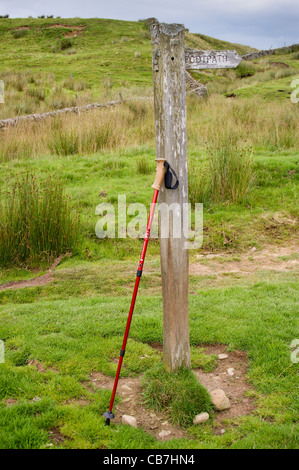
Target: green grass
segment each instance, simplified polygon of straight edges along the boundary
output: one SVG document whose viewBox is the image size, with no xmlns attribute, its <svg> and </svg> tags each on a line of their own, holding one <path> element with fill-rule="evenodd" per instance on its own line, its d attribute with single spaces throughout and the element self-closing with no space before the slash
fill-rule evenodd
<svg viewBox="0 0 299 470">
<path fill-rule="evenodd" d="M 69 299 L 64 301 L 41 301 L 28 305 L 16 302 L 1 307 L 1 319 L 0 336 L 4 339 L 6 348 L 6 363 L 0 366 L 1 421 L 9 423 L 0 437 L 1 447 L 41 447 L 50 443 L 49 430 L 58 427 L 65 438 L 62 447 L 109 448 L 204 448 L 295 448 L 298 444 L 298 431 L 296 421 L 298 403 L 296 389 L 298 366 L 290 362 L 290 342 L 299 335 L 296 319 L 296 282 L 291 274 L 271 282 L 267 280 L 258 282 L 251 286 L 239 285 L 234 287 L 205 289 L 190 297 L 190 324 L 191 342 L 192 346 L 219 342 L 248 352 L 249 362 L 248 379 L 254 389 L 258 407 L 250 416 L 231 420 L 224 436 L 215 436 L 213 422 L 199 427 L 188 427 L 188 438 L 160 443 L 143 431 L 120 426 L 123 432 L 115 433 L 115 423 L 106 428 L 101 415 L 106 410 L 110 395 L 109 390 L 87 389 L 81 384 L 88 379 L 92 370 L 99 370 L 111 376 L 115 374 L 117 358 L 126 321 L 130 297 L 105 297 Z M 150 369 L 161 360 L 160 354 L 145 343 L 162 342 L 162 299 L 158 296 L 147 298 L 140 296 L 137 302 L 122 375 L 135 376 Z M 65 401 L 85 398 L 90 403 L 83 407 L 74 404 L 70 406 Z M 25 362 L 35 360 L 44 364 L 45 371 L 41 372 Z M 19 401 L 7 408 L 4 401 L 11 398 Z M 145 353 L 149 357 L 145 362 L 137 358 Z M 39 402 L 31 402 L 35 396 L 42 398 Z M 19 426 L 16 433 L 14 422 Z"/>
<path fill-rule="evenodd" d="M 16 160 L 0 165 L 0 188 L 4 189 L 6 174 L 10 172 L 12 184 L 20 169 L 38 174 L 45 184 L 47 172 L 58 174 L 68 197 L 70 206 L 80 218 L 79 232 L 80 242 L 74 254 L 80 261 L 119 260 L 137 260 L 141 251 L 142 241 L 129 238 L 115 240 L 111 239 L 98 240 L 95 234 L 95 226 L 99 218 L 95 213 L 96 206 L 103 202 L 112 202 L 117 213 L 118 194 L 126 194 L 127 207 L 132 203 L 143 203 L 149 209 L 152 193 L 151 185 L 154 178 L 154 170 L 148 174 L 141 175 L 136 166 L 136 157 L 141 158 L 152 168 L 154 157 L 154 149 L 137 148 L 121 153 L 103 153 L 86 157 L 72 156 L 65 158 L 57 158 L 49 157 L 36 160 L 20 161 Z M 221 202 L 204 207 L 204 248 L 209 250 L 228 249 L 245 249 L 252 246 L 286 241 L 295 235 L 297 228 L 297 201 L 296 197 L 298 173 L 298 155 L 291 152 L 264 152 L 253 154 L 252 161 L 253 171 L 255 175 L 255 184 L 242 204 Z M 196 164 L 196 168 L 202 168 L 206 159 L 193 150 L 189 156 Z M 158 241 L 153 241 L 149 249 L 151 254 L 155 255 L 159 253 Z M 132 216 L 128 216 L 128 221 L 132 220 Z M 66 292 L 73 288 L 68 286 Z M 132 266 L 133 272 L 136 266 Z M 201 202 L 198 197 L 197 202 Z M 141 190 L 137 191 L 138 186 Z"/>
<path fill-rule="evenodd" d="M 168 373 L 164 368 L 163 364 L 158 364 L 147 371 L 142 378 L 143 396 L 146 404 L 151 407 L 159 411 L 163 410 L 169 413 L 171 422 L 182 427 L 190 426 L 195 415 L 204 412 L 212 412 L 213 409 L 210 396 L 206 389 L 201 385 L 191 370 L 187 369 L 181 369 L 174 373 Z"/>
</svg>

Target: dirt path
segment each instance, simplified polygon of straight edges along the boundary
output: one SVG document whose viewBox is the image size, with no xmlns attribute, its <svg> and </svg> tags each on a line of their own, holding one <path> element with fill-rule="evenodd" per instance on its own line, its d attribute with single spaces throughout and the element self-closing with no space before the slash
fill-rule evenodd
<svg viewBox="0 0 299 470">
<path fill-rule="evenodd" d="M 17 289 L 29 287 L 43 286 L 52 281 L 53 279 L 53 272 L 54 270 L 66 256 L 70 257 L 70 253 L 65 255 L 61 255 L 57 258 L 55 260 L 49 269 L 48 272 L 43 275 L 37 277 L 29 280 L 16 281 L 12 281 L 8 283 L 1 285 L 0 286 L 0 291 L 8 289 Z"/>
<path fill-rule="evenodd" d="M 261 250 L 252 249 L 245 253 L 205 253 L 197 255 L 197 261 L 190 263 L 189 273 L 196 276 L 215 275 L 220 278 L 229 274 L 237 273 L 243 275 L 253 274 L 260 271 L 297 272 L 299 265 L 299 243 L 292 242 L 286 246 L 268 246 Z M 70 254 L 62 255 L 55 260 L 47 273 L 29 280 L 15 281 L 0 285 L 0 291 L 8 289 L 17 289 L 29 287 L 44 286 L 54 279 L 54 270 L 65 256 L 70 256 Z"/>
<path fill-rule="evenodd" d="M 299 265 L 299 247 L 297 243 L 293 242 L 286 246 L 268 246 L 261 250 L 252 249 L 248 252 L 239 254 L 235 253 L 228 254 L 226 253 L 219 253 L 215 254 L 211 253 L 197 254 L 197 261 L 190 265 L 190 274 L 195 275 L 214 275 L 221 276 L 230 273 L 251 274 L 260 271 L 295 271 Z"/>
</svg>

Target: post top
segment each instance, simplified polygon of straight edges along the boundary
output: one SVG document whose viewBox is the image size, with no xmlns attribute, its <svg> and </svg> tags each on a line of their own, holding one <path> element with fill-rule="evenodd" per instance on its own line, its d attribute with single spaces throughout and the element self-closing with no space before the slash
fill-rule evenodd
<svg viewBox="0 0 299 470">
<path fill-rule="evenodd" d="M 171 24 L 166 23 L 162 23 L 156 22 L 158 23 L 154 23 L 151 27 L 151 31 L 153 35 L 157 34 L 158 32 L 164 34 L 168 36 L 174 36 L 181 32 L 181 31 L 185 29 L 184 25 L 175 23 Z"/>
</svg>

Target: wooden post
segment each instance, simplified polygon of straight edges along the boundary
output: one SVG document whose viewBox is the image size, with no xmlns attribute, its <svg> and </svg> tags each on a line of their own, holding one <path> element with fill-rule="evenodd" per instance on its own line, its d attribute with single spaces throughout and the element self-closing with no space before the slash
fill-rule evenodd
<svg viewBox="0 0 299 470">
<path fill-rule="evenodd" d="M 184 248 L 186 240 L 183 225 L 187 222 L 187 218 L 183 218 L 183 204 L 188 202 L 187 148 L 186 127 L 185 55 L 184 38 L 184 25 L 157 23 L 151 27 L 152 39 L 153 83 L 154 87 L 155 121 L 157 158 L 165 158 L 177 174 L 179 179 L 179 187 L 175 190 L 166 189 L 162 186 L 159 196 L 159 203 L 165 203 L 169 207 L 174 204 L 182 210 L 169 210 L 169 221 L 160 213 L 159 222 L 163 307 L 163 352 L 165 369 L 169 371 L 174 371 L 182 366 L 191 368 L 190 351 L 188 307 L 188 250 Z M 180 226 L 181 237 L 175 237 L 173 225 Z M 169 237 L 163 239 L 161 235 L 169 223 Z"/>
</svg>

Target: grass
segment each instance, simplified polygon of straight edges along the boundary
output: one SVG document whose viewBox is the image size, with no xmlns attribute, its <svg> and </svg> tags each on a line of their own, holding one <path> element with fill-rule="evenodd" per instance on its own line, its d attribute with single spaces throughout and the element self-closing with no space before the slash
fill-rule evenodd
<svg viewBox="0 0 299 470">
<path fill-rule="evenodd" d="M 195 415 L 204 412 L 211 412 L 213 408 L 210 397 L 207 391 L 199 382 L 191 370 L 187 369 L 181 369 L 175 373 L 169 373 L 165 371 L 163 364 L 158 364 L 144 374 L 142 381 L 144 401 L 147 405 L 159 411 L 166 410 L 169 414 L 171 422 L 182 427 L 190 426 Z"/>
<path fill-rule="evenodd" d="M 250 149 L 245 147 L 241 148 L 234 138 L 229 138 L 223 137 L 220 148 L 212 145 L 208 149 L 208 164 L 202 165 L 198 165 L 198 160 L 190 160 L 191 167 L 189 181 L 189 200 L 193 203 L 202 202 L 206 204 L 221 202 L 243 203 L 252 189 L 254 181 L 254 173 L 251 160 Z"/>
<path fill-rule="evenodd" d="M 36 448 L 50 443 L 50 430 L 58 427 L 65 439 L 59 446 L 77 448 L 170 448 L 236 448 L 294 448 L 298 445 L 296 421 L 296 365 L 291 363 L 289 345 L 296 334 L 296 282 L 291 274 L 278 278 L 273 282 L 266 280 L 247 286 L 243 283 L 233 287 L 205 289 L 190 297 L 190 322 L 191 342 L 193 346 L 212 342 L 227 343 L 230 347 L 248 351 L 249 363 L 248 379 L 253 387 L 258 406 L 252 415 L 232 421 L 225 436 L 215 436 L 213 422 L 200 427 L 187 425 L 189 437 L 178 441 L 158 442 L 140 429 L 136 430 L 121 426 L 122 432 L 116 433 L 114 424 L 109 428 L 104 426 L 102 414 L 106 409 L 111 394 L 106 390 L 85 388 L 82 383 L 89 379 L 91 370 L 100 370 L 109 375 L 114 375 L 116 368 L 114 360 L 117 356 L 122 339 L 130 297 L 70 298 L 64 301 L 44 300 L 28 305 L 15 301 L 1 308 L 1 338 L 5 340 L 6 363 L 0 366 L 1 421 L 9 423 L 0 437 L 2 447 Z M 162 342 L 161 296 L 146 298 L 141 296 L 137 303 L 123 371 L 124 375 L 134 376 L 152 369 L 153 365 L 161 360 L 159 354 L 145 343 Z M 45 366 L 44 372 L 39 371 L 29 362 L 35 359 Z M 76 405 L 74 400 L 83 398 L 90 403 L 85 406 Z M 5 400 L 15 398 L 18 402 L 8 408 L 5 404 Z M 144 362 L 138 358 L 145 353 L 149 358 Z M 14 429 L 13 423 L 18 423 L 18 433 Z M 38 402 L 31 401 L 37 396 L 42 399 Z"/>
<path fill-rule="evenodd" d="M 154 169 L 150 174 L 139 175 L 135 159 L 142 157 L 153 168 L 154 149 L 137 147 L 123 152 L 106 152 L 88 156 L 79 156 L 75 155 L 62 158 L 45 157 L 34 160 L 12 160 L 0 166 L 0 180 L 3 186 L 8 171 L 13 181 L 21 169 L 33 173 L 42 174 L 48 171 L 52 174 L 59 174 L 69 200 L 70 206 L 80 217 L 79 231 L 80 241 L 76 255 L 81 261 L 116 260 L 136 260 L 141 253 L 142 241 L 129 238 L 115 240 L 111 239 L 98 240 L 95 235 L 95 228 L 98 218 L 95 214 L 95 209 L 100 202 L 112 202 L 117 212 L 118 194 L 125 194 L 127 206 L 135 202 L 144 204 L 148 209 L 152 196 L 151 184 L 154 178 Z M 253 246 L 286 241 L 295 235 L 297 228 L 297 202 L 296 198 L 298 155 L 292 151 L 272 152 L 261 151 L 252 155 L 252 167 L 255 174 L 255 183 L 245 202 L 240 204 L 225 201 L 216 202 L 204 207 L 204 243 L 203 248 L 210 251 L 236 249 L 243 250 Z M 196 150 L 190 151 L 190 160 L 196 163 L 196 168 L 199 173 L 207 160 L 207 155 Z M 154 240 L 150 248 L 153 254 L 159 253 L 159 244 Z M 190 177 L 195 178 L 190 165 Z M 192 202 L 202 202 L 195 198 Z M 136 191 L 137 186 L 143 191 Z M 131 220 L 132 216 L 128 216 L 127 221 Z"/>
<path fill-rule="evenodd" d="M 75 248 L 77 237 L 77 222 L 71 215 L 68 201 L 64 194 L 62 185 L 51 175 L 44 181 L 38 181 L 34 174 L 27 173 L 15 176 L 13 184 L 6 178 L 5 183 L 7 187 L 6 191 L 2 193 L 0 211 L 1 216 L 0 237 L 0 262 L 2 266 L 20 266 L 25 265 L 29 266 L 38 265 L 44 261 L 49 262 L 52 258 Z"/>
</svg>

